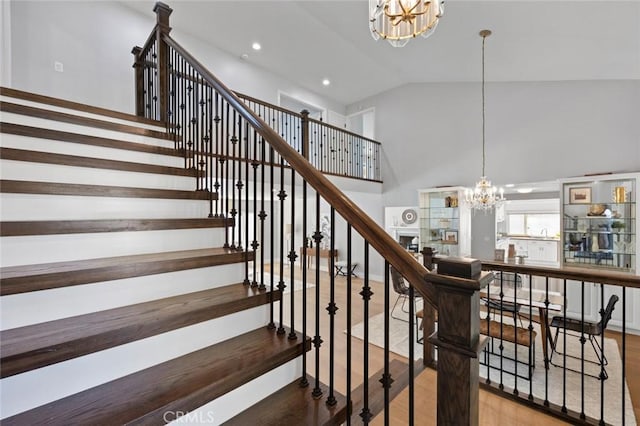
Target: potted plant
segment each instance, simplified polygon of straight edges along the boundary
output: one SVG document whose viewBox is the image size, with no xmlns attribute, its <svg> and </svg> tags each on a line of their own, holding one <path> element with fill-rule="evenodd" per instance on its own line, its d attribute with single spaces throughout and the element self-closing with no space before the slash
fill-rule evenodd
<svg viewBox="0 0 640 426">
<path fill-rule="evenodd" d="M 625 228 L 625 224 L 624 222 L 619 220 L 614 220 L 611 225 L 612 229 L 616 232 L 621 232 L 621 230 Z"/>
</svg>

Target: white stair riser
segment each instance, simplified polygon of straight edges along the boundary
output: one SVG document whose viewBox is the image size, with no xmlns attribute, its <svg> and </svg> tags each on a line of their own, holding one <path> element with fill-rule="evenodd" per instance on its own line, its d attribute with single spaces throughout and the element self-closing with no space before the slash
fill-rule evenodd
<svg viewBox="0 0 640 426">
<path fill-rule="evenodd" d="M 32 101 L 25 100 L 8 96 L 0 96 L 1 101 L 6 102 L 28 106 L 65 113 L 78 116 L 107 121 L 116 123 L 136 126 L 142 128 L 159 131 L 164 131 L 164 127 L 150 124 L 141 123 L 134 121 L 110 117 L 98 114 L 55 106 Z"/>
<path fill-rule="evenodd" d="M 220 425 L 288 384 L 301 377 L 302 369 L 302 358 L 297 358 L 281 366 L 268 372 L 261 376 L 232 391 L 177 419 L 175 412 L 168 412 L 164 414 L 165 420 L 170 420 L 169 425 L 198 424 L 207 424 Z"/>
<path fill-rule="evenodd" d="M 0 133 L 2 147 L 26 150 L 86 157 L 123 161 L 146 164 L 150 164 L 183 168 L 185 163 L 184 159 L 180 157 L 148 153 L 136 151 L 117 149 L 106 147 L 77 143 L 37 138 L 12 134 Z"/>
<path fill-rule="evenodd" d="M 110 219 L 145 218 L 206 218 L 209 212 L 209 202 L 201 200 L 184 200 L 160 199 L 103 197 L 69 196 L 30 194 L 13 194 L 1 193 L 0 198 L 0 214 L 3 221 L 46 220 Z"/>
<path fill-rule="evenodd" d="M 4 330 L 69 317 L 130 305 L 223 286 L 232 283 L 242 282 L 244 275 L 244 264 L 228 264 L 223 265 L 115 280 L 19 294 L 0 297 L 0 324 Z"/>
<path fill-rule="evenodd" d="M 3 267 L 18 265 L 34 264 L 131 255 L 217 247 L 222 247 L 224 243 L 224 228 L 199 228 L 195 229 L 163 230 L 122 232 L 108 232 L 80 234 L 29 236 L 1 237 L 0 242 L 0 259 Z"/>
<path fill-rule="evenodd" d="M 2 390 L 1 412 L 4 418 L 138 371 L 205 347 L 231 338 L 267 324 L 269 308 L 265 305 L 141 340 L 28 372 L 3 379 L 0 383 Z M 55 383 L 55 386 L 42 386 L 46 383 Z"/>
<path fill-rule="evenodd" d="M 8 160 L 0 160 L 0 175 L 2 179 L 47 182 L 99 185 L 144 188 L 167 189 L 194 191 L 196 186 L 196 177 L 166 175 L 150 173 L 131 172 L 127 171 L 60 165 L 56 165 Z"/>
<path fill-rule="evenodd" d="M 121 140 L 142 143 L 159 146 L 170 147 L 174 147 L 174 142 L 168 140 L 133 134 L 111 130 L 102 129 L 91 126 L 86 126 L 58 121 L 5 112 L 0 112 L 0 121 L 8 123 L 19 124 L 56 130 L 95 136 Z"/>
</svg>

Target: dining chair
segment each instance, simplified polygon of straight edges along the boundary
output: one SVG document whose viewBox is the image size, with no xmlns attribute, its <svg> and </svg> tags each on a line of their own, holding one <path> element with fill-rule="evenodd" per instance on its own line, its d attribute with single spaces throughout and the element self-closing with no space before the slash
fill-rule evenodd
<svg viewBox="0 0 640 426">
<path fill-rule="evenodd" d="M 402 321 L 409 322 L 409 319 L 394 315 L 394 311 L 402 298 L 401 310 L 406 313 L 409 313 L 408 309 L 405 309 L 405 305 L 409 298 L 409 286 L 407 286 L 401 274 L 390 265 L 390 270 L 391 278 L 394 290 L 398 295 L 391 311 L 391 317 Z M 417 304 L 417 300 L 421 297 L 418 292 L 414 292 L 414 316 L 417 311 L 418 313 Z"/>
<path fill-rule="evenodd" d="M 523 324 L 520 314 L 521 305 L 504 299 L 500 300 L 483 297 L 482 300 L 487 310 L 487 316 L 493 313 L 494 315 L 499 314 L 512 316 L 514 321 L 514 326 L 517 326 L 518 318 L 522 328 Z M 522 287 L 522 279 L 521 275 L 509 272 L 498 271 L 494 273 L 495 281 L 501 284 L 502 288 L 512 288 L 517 290 Z"/>
<path fill-rule="evenodd" d="M 553 340 L 551 356 L 549 360 L 551 364 L 557 367 L 562 367 L 575 372 L 582 373 L 582 372 L 562 365 L 554 364 L 552 360 L 554 353 L 576 359 L 582 359 L 579 357 L 567 354 L 565 348 L 565 353 L 557 351 L 557 344 L 559 333 L 561 329 L 569 335 L 582 339 L 586 334 L 599 362 L 584 359 L 584 362 L 602 366 L 601 376 L 584 373 L 589 376 L 605 380 L 609 377 L 604 366 L 608 365 L 608 361 L 601 346 L 596 337 L 602 335 L 606 329 L 608 324 L 611 319 L 614 308 L 619 299 L 618 295 L 611 295 L 605 309 L 600 312 L 601 317 L 599 322 L 588 321 L 562 316 L 554 316 L 549 326 L 556 327 L 556 332 Z M 568 330 L 578 334 L 567 333 Z"/>
</svg>

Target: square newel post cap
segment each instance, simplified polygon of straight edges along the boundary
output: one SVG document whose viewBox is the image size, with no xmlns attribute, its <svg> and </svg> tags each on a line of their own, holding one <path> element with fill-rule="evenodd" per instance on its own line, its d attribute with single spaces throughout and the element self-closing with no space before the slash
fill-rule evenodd
<svg viewBox="0 0 640 426">
<path fill-rule="evenodd" d="M 169 6 L 164 3 L 160 2 L 156 2 L 155 6 L 154 6 L 153 10 L 156 14 L 157 19 L 156 23 L 164 32 L 168 34 L 171 30 L 169 23 L 169 17 L 173 10 Z"/>
<path fill-rule="evenodd" d="M 482 272 L 482 264 L 478 259 L 467 258 L 448 257 L 439 259 L 436 273 L 430 274 L 429 280 L 437 284 L 459 288 L 461 290 L 477 291 L 487 286 L 493 278 L 493 274 L 489 272 Z"/>
</svg>

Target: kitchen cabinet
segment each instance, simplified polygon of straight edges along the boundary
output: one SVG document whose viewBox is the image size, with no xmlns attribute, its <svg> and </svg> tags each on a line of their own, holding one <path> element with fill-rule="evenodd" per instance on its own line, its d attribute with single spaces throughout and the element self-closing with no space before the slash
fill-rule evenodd
<svg viewBox="0 0 640 426">
<path fill-rule="evenodd" d="M 507 244 L 513 244 L 515 249 L 516 256 L 525 256 L 526 262 L 537 262 L 554 263 L 558 262 L 558 241 L 551 239 L 543 239 L 510 237 Z"/>
</svg>

